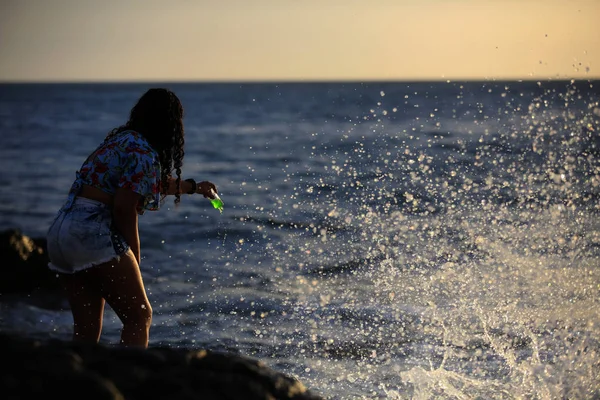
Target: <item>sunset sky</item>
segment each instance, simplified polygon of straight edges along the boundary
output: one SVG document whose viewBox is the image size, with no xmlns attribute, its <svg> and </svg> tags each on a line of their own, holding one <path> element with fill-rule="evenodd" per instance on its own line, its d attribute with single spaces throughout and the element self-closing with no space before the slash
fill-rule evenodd
<svg viewBox="0 0 600 400">
<path fill-rule="evenodd" d="M 0 0 L 0 81 L 153 81 L 378 80 L 503 79 L 600 79 L 600 0 L 195 0 Z"/>
</svg>

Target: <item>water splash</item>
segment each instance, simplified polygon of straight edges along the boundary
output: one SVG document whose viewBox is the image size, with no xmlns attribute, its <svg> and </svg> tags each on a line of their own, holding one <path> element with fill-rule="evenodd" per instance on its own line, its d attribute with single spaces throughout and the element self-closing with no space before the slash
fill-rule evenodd
<svg viewBox="0 0 600 400">
<path fill-rule="evenodd" d="M 509 84 L 490 84 L 487 93 L 474 104 L 467 88 L 457 84 L 447 89 L 458 91 L 451 105 L 423 91 L 405 95 L 403 102 L 383 104 L 382 98 L 366 117 L 327 137 L 331 143 L 313 151 L 312 158 L 330 161 L 306 178 L 306 186 L 298 186 L 287 201 L 294 202 L 295 213 L 276 218 L 306 221 L 287 242 L 271 249 L 274 259 L 290 271 L 279 287 L 292 295 L 293 318 L 310 333 L 301 343 L 302 356 L 339 360 L 326 366 L 316 361 L 310 367 L 321 372 L 318 381 L 307 380 L 317 388 L 328 375 L 337 384 L 326 387 L 326 392 L 336 392 L 336 386 L 350 394 L 375 375 L 381 380 L 371 394 L 385 398 L 587 398 L 600 394 L 600 380 L 593 372 L 600 364 L 598 307 L 600 239 L 600 224 L 597 217 L 600 194 L 599 102 L 589 83 L 539 86 L 526 93 L 515 93 Z M 399 101 L 389 91 L 385 91 L 385 102 Z M 404 110 L 402 117 L 386 109 Z"/>
</svg>

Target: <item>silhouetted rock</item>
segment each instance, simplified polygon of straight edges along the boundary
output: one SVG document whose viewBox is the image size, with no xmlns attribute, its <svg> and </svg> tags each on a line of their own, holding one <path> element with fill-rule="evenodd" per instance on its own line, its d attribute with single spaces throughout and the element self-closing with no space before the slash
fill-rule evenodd
<svg viewBox="0 0 600 400">
<path fill-rule="evenodd" d="M 31 293 L 36 291 L 57 290 L 60 286 L 56 274 L 49 270 L 47 266 L 49 260 L 46 248 L 46 240 L 41 238 L 33 239 L 24 235 L 17 229 L 6 230 L 0 233 L 0 249 L 3 261 L 3 266 L 2 279 L 0 279 L 0 294 L 21 293 Z"/>
<path fill-rule="evenodd" d="M 207 400 L 267 399 L 272 400 L 319 400 L 324 398 L 309 391 L 297 380 L 271 369 L 262 363 L 243 356 L 200 350 L 153 347 L 142 349 L 79 344 L 54 340 L 44 342 L 0 334 L 0 363 L 4 372 L 0 378 L 0 395 L 4 400 L 49 398 L 99 400 L 149 400 L 153 399 L 186 400 L 200 399 Z"/>
</svg>

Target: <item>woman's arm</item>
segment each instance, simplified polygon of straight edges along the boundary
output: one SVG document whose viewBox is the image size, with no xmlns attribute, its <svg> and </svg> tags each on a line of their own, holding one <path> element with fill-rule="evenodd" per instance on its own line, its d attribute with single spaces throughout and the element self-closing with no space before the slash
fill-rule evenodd
<svg viewBox="0 0 600 400">
<path fill-rule="evenodd" d="M 115 194 L 113 209 L 113 218 L 116 228 L 131 248 L 135 257 L 139 265 L 141 260 L 140 242 L 138 224 L 138 220 L 137 205 L 141 197 L 139 194 L 129 189 L 122 188 L 118 188 Z"/>
<path fill-rule="evenodd" d="M 205 197 L 212 199 L 211 190 L 218 194 L 217 186 L 211 182 L 207 181 L 197 182 L 195 194 L 201 194 Z M 167 190 L 167 195 L 175 195 L 177 186 L 176 183 L 176 178 L 171 177 L 169 180 Z M 180 182 L 180 193 L 184 194 L 190 192 L 192 189 L 192 183 L 182 179 Z"/>
</svg>

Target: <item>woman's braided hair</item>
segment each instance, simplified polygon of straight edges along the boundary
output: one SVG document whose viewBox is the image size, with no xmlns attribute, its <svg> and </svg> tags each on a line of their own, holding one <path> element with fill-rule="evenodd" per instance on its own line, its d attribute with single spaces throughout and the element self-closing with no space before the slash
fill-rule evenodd
<svg viewBox="0 0 600 400">
<path fill-rule="evenodd" d="M 172 177 L 172 171 L 175 171 L 177 192 L 175 196 L 175 204 L 180 203 L 180 194 L 179 187 L 181 180 L 181 171 L 184 155 L 184 141 L 183 108 L 179 99 L 172 91 L 162 88 L 151 88 L 142 96 L 131 110 L 129 119 L 126 124 L 114 129 L 107 135 L 106 140 L 125 130 L 132 130 L 142 134 L 147 141 L 158 153 L 161 166 L 161 202 L 166 196 L 168 178 Z"/>
</svg>

